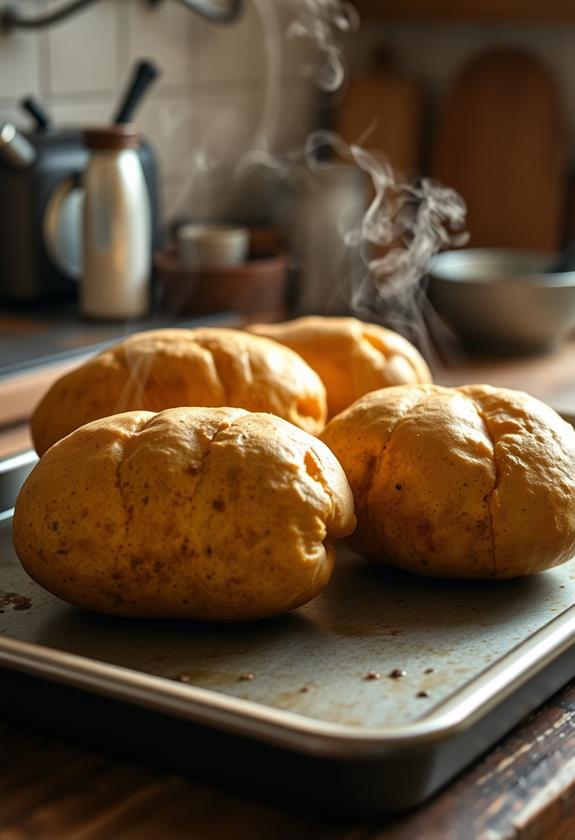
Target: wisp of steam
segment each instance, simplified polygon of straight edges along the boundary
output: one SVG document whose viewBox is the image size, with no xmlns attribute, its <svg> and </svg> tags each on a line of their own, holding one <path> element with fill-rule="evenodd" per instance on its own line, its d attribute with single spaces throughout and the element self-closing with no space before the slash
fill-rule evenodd
<svg viewBox="0 0 575 840">
<path fill-rule="evenodd" d="M 331 92 L 340 88 L 345 77 L 342 35 L 358 26 L 359 16 L 352 4 L 338 0 L 289 0 L 292 18 L 285 33 L 281 32 L 275 4 L 265 0 L 252 0 L 263 27 L 267 77 L 261 116 L 245 149 L 240 150 L 235 175 L 241 179 L 256 165 L 273 171 L 289 182 L 304 161 L 311 171 L 327 165 L 317 151 L 329 148 L 332 154 L 362 171 L 371 185 L 371 197 L 363 218 L 350 229 L 340 231 L 349 254 L 361 254 L 361 260 L 348 260 L 350 269 L 335 293 L 355 315 L 389 325 L 416 341 L 432 364 L 436 355 L 428 333 L 433 332 L 435 342 L 451 352 L 448 332 L 428 303 L 424 283 L 432 258 L 440 249 L 464 245 L 465 204 L 456 192 L 428 178 L 421 178 L 412 184 L 404 182 L 380 152 L 367 150 L 358 143 L 349 145 L 332 132 L 316 131 L 309 136 L 303 149 L 281 157 L 273 153 L 280 98 L 282 37 L 305 39 L 312 44 L 319 58 L 315 66 L 302 68 L 302 72 L 312 77 L 319 88 Z M 217 143 L 209 143 L 205 137 L 203 145 L 194 152 L 188 182 L 182 183 L 181 198 L 198 177 L 212 189 L 224 158 L 220 159 Z M 208 190 L 202 200 L 203 212 L 209 216 L 209 194 Z M 224 138 L 232 135 L 231 125 L 216 133 Z"/>
<path fill-rule="evenodd" d="M 345 73 L 343 57 L 343 50 L 340 40 L 340 34 L 359 28 L 359 16 L 354 6 L 350 3 L 339 0 L 292 0 L 294 17 L 287 30 L 287 38 L 308 39 L 323 58 L 317 67 L 304 67 L 304 72 L 313 77 L 320 88 L 330 92 L 338 90 L 344 81 Z"/>
<path fill-rule="evenodd" d="M 427 300 L 425 282 L 433 258 L 442 248 L 462 246 L 467 240 L 465 203 L 456 191 L 430 178 L 420 178 L 412 183 L 404 182 L 383 154 L 366 150 L 359 145 L 349 145 L 338 135 L 329 131 L 314 131 L 308 138 L 303 150 L 282 157 L 256 151 L 245 159 L 244 166 L 257 166 L 289 183 L 301 178 L 301 162 L 312 172 L 334 165 L 334 156 L 363 172 L 366 178 L 366 211 L 350 229 L 340 229 L 341 240 L 351 252 L 360 253 L 360 260 L 346 260 L 345 268 L 334 281 L 334 288 L 325 301 L 325 313 L 341 312 L 342 305 L 347 312 L 390 327 L 405 335 L 418 345 L 433 366 L 438 360 L 435 345 L 439 346 L 443 355 L 453 355 L 457 348 L 452 335 L 436 314 Z"/>
<path fill-rule="evenodd" d="M 282 96 L 282 61 L 284 42 L 291 39 L 305 40 L 313 47 L 317 59 L 301 68 L 301 73 L 312 78 L 319 88 L 333 93 L 342 85 L 345 75 L 341 35 L 359 27 L 359 16 L 354 6 L 341 0 L 289 0 L 289 19 L 285 28 L 281 28 L 277 0 L 249 0 L 259 20 L 263 36 L 261 43 L 266 71 L 261 111 L 250 132 L 233 150 L 240 159 L 254 151 L 269 152 L 273 147 L 277 136 Z M 196 195 L 196 207 L 200 202 L 206 219 L 229 194 L 229 183 L 221 175 L 229 170 L 230 144 L 237 134 L 243 135 L 242 127 L 246 120 L 243 110 L 235 103 L 211 114 L 210 121 L 204 121 L 202 135 L 190 149 L 189 165 L 166 210 L 166 216 L 171 217 L 183 211 L 192 193 Z M 161 103 L 158 127 L 164 143 L 174 136 L 189 131 L 188 125 L 191 117 L 198 118 L 197 104 L 192 101 L 184 108 L 175 108 L 171 102 Z M 245 168 L 236 166 L 235 175 L 245 175 Z M 235 33 L 230 29 L 228 37 L 233 38 Z"/>
</svg>

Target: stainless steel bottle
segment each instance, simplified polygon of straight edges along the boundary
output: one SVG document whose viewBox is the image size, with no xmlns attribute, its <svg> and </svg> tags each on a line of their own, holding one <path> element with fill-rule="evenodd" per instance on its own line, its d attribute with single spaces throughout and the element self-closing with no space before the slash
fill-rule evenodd
<svg viewBox="0 0 575 840">
<path fill-rule="evenodd" d="M 80 292 L 80 307 L 83 314 L 90 317 L 119 319 L 141 317 L 149 310 L 151 258 L 151 219 L 149 195 L 140 161 L 137 152 L 138 136 L 130 125 L 115 125 L 106 128 L 89 130 L 85 134 L 86 145 L 90 153 L 89 163 L 83 177 L 84 195 L 83 223 L 84 269 Z"/>
<path fill-rule="evenodd" d="M 345 236 L 359 224 L 367 209 L 368 191 L 365 175 L 357 166 L 327 163 L 314 169 L 302 164 L 295 166 L 286 180 L 277 188 L 274 198 L 274 219 L 288 244 L 297 273 L 296 293 L 293 303 L 294 315 L 310 314 L 343 315 L 353 311 L 352 303 L 354 286 L 360 285 L 367 272 L 359 248 L 346 245 Z"/>
</svg>

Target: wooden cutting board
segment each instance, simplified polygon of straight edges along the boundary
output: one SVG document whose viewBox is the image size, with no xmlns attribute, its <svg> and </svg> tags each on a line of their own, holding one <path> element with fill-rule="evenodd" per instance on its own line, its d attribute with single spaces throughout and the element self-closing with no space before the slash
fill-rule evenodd
<svg viewBox="0 0 575 840">
<path fill-rule="evenodd" d="M 559 248 L 563 224 L 567 151 L 565 120 L 561 101 L 555 82 L 547 68 L 537 57 L 520 50 L 510 48 L 489 51 L 476 58 L 463 69 L 447 97 L 439 116 L 431 163 L 431 174 L 459 191 L 467 202 L 470 246 L 510 246 L 553 251 Z"/>
<path fill-rule="evenodd" d="M 405 78 L 387 69 L 380 68 L 351 79 L 336 115 L 335 130 L 349 144 L 358 143 L 368 150 L 382 152 L 399 172 L 411 177 L 420 171 L 424 104 L 422 86 L 415 80 Z"/>
</svg>

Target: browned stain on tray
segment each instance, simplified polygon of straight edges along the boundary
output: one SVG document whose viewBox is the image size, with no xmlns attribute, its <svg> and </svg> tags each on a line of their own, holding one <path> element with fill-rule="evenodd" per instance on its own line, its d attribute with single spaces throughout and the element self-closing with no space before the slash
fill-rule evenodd
<svg viewBox="0 0 575 840">
<path fill-rule="evenodd" d="M 8 607 L 16 611 L 21 611 L 30 609 L 32 605 L 31 600 L 27 597 L 18 594 L 14 592 L 4 592 L 0 591 L 0 612 L 4 612 Z"/>
</svg>

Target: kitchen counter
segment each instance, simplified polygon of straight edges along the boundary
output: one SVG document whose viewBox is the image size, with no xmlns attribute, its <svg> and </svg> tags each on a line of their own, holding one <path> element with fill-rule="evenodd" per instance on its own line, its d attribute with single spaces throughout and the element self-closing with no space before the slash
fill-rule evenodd
<svg viewBox="0 0 575 840">
<path fill-rule="evenodd" d="M 575 684 L 559 693 L 427 805 L 403 817 L 375 822 L 336 821 L 303 815 L 210 787 L 173 773 L 41 733 L 20 725 L 0 724 L 0 837 L 4 840 L 60 840 L 64 838 L 99 840 L 189 840 L 283 840 L 470 840 L 568 840 L 575 836 Z"/>
<path fill-rule="evenodd" d="M 497 746 L 421 809 L 398 818 L 367 823 L 360 820 L 337 821 L 312 817 L 222 791 L 165 770 L 118 756 L 110 746 L 103 749 L 35 731 L 33 719 L 0 723 L 0 840 L 23 838 L 167 838 L 200 838 L 206 840 L 285 838 L 324 838 L 332 840 L 533 840 L 567 840 L 575 836 L 575 680 L 508 735 Z M 447 384 L 484 381 L 528 390 L 575 416 L 575 341 L 570 341 L 552 356 L 498 360 L 474 359 L 444 372 L 437 378 Z"/>
</svg>

